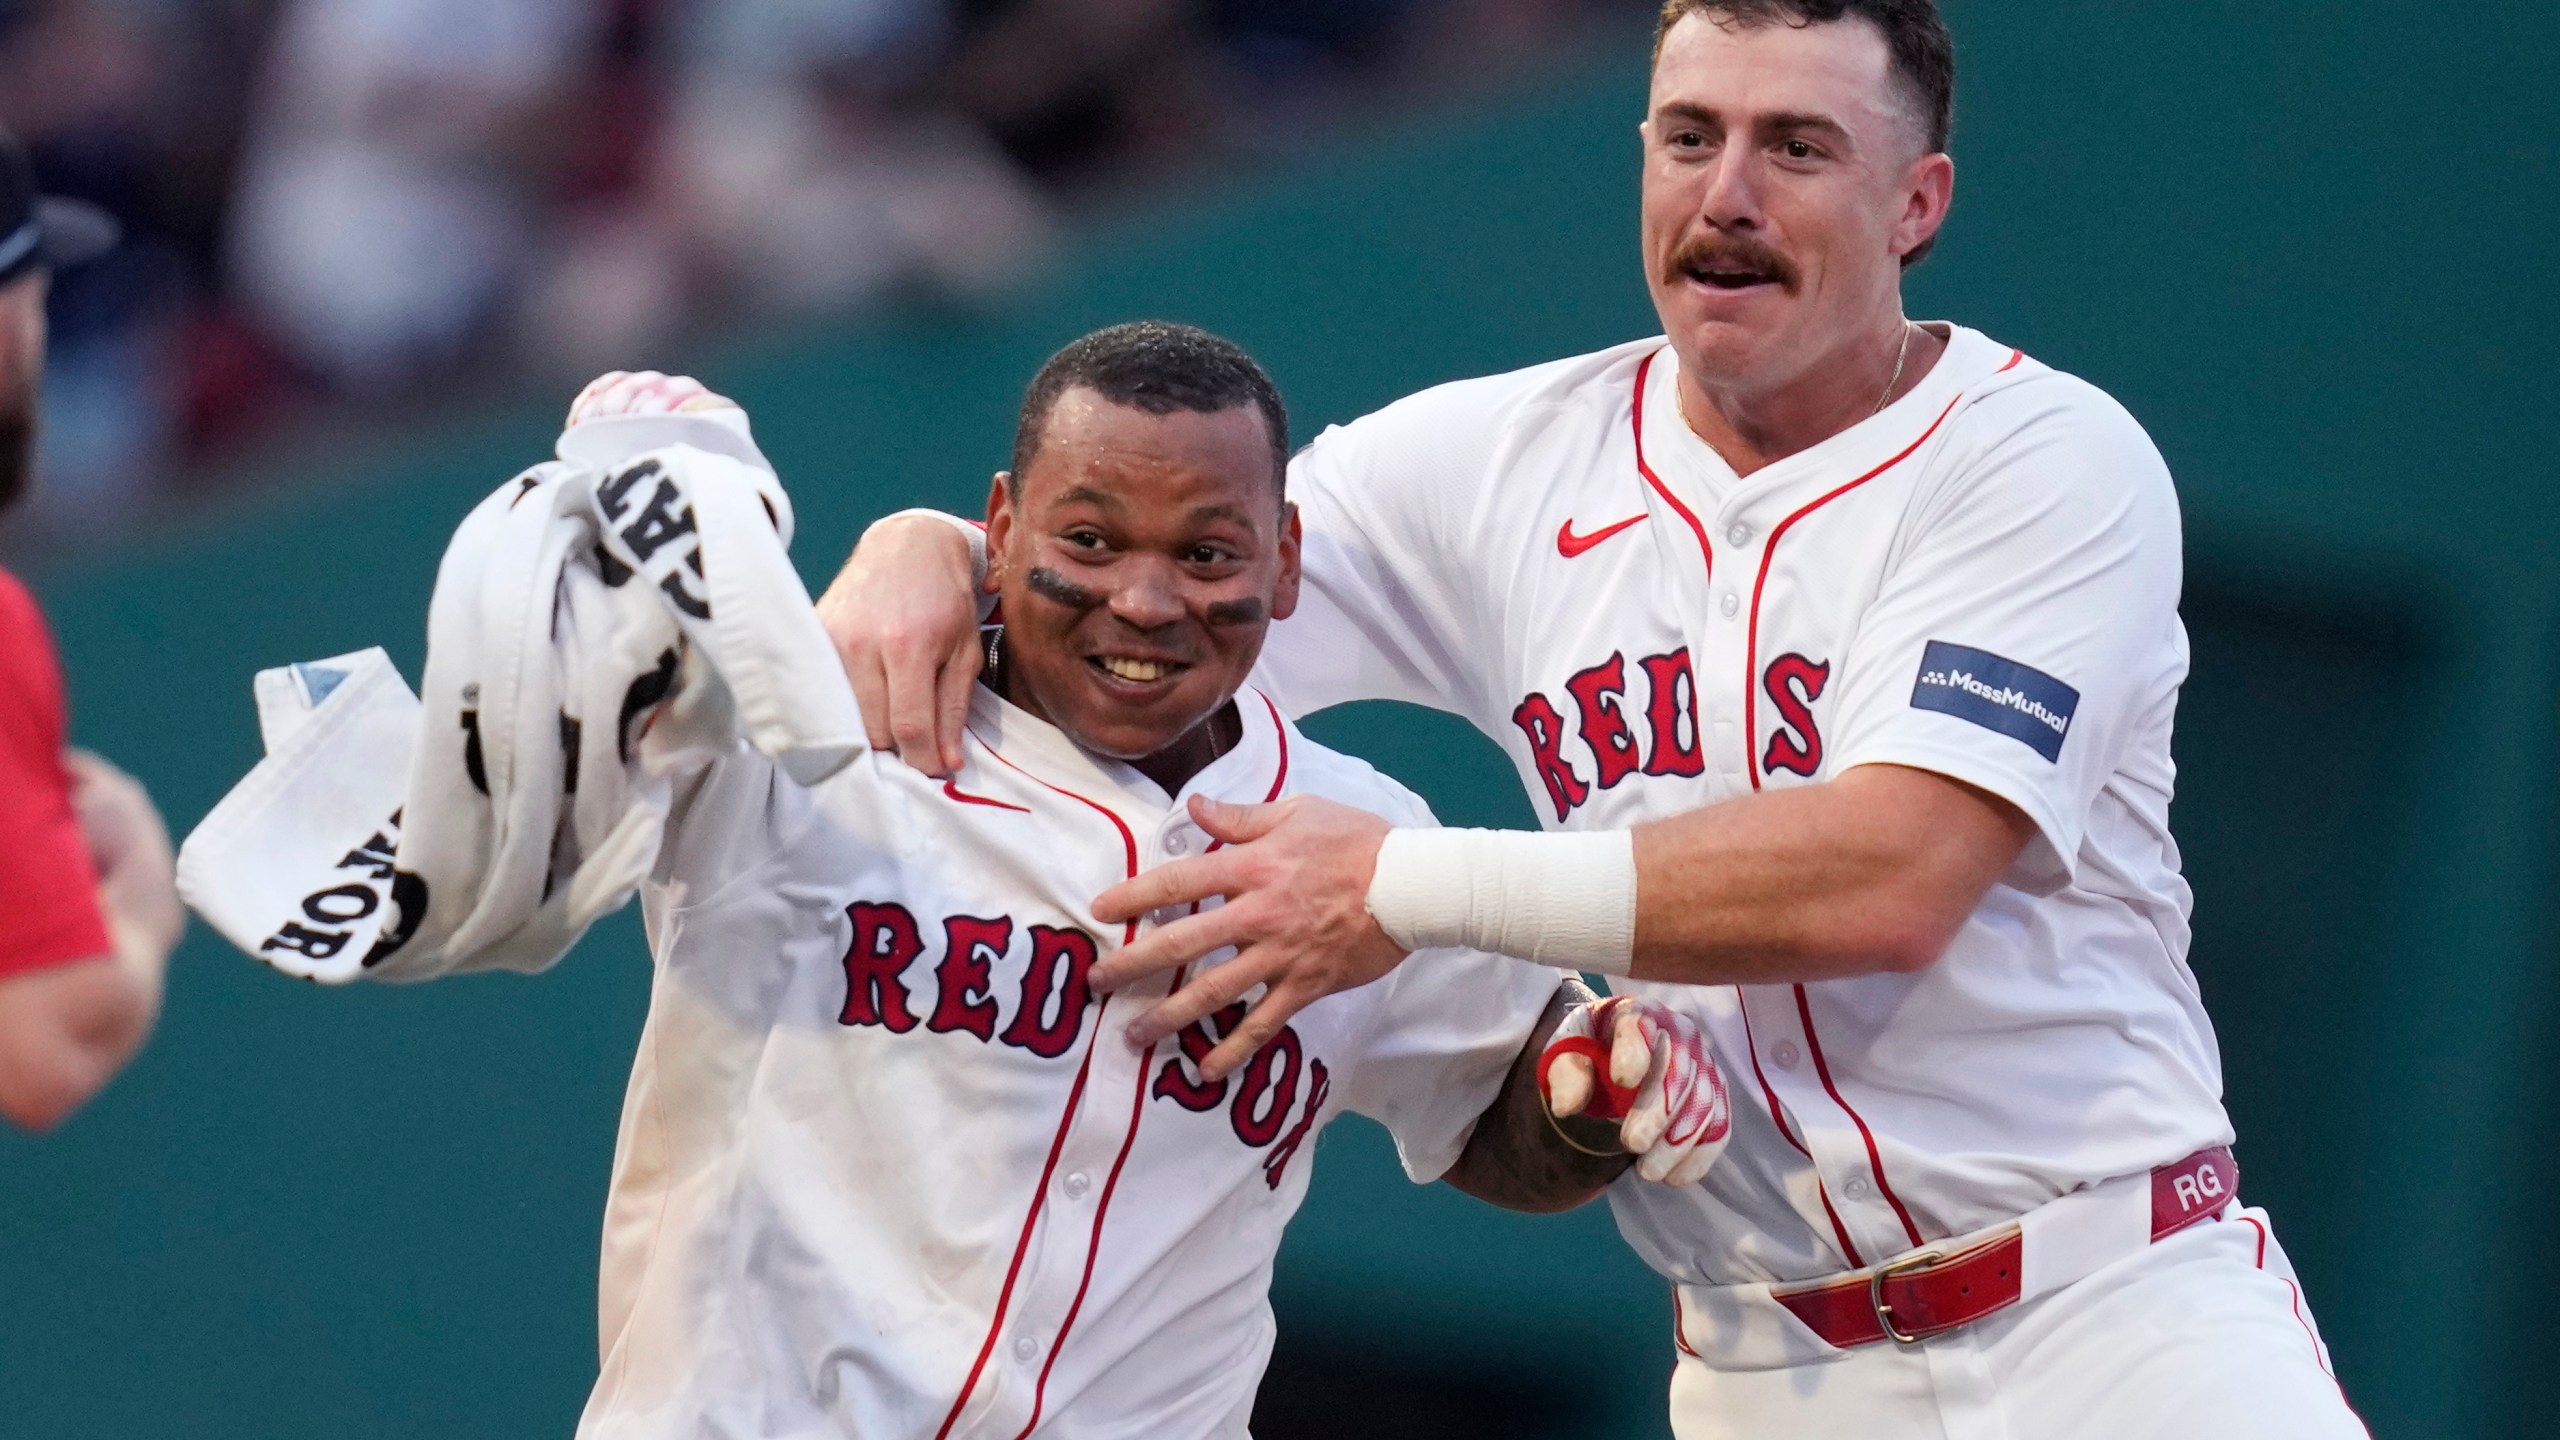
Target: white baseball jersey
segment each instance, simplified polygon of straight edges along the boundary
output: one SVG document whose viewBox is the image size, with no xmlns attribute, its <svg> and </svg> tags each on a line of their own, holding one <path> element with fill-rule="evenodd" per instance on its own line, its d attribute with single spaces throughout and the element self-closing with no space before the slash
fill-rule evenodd
<svg viewBox="0 0 2560 1440">
<path fill-rule="evenodd" d="M 806 790 L 742 747 L 680 793 L 645 906 L 657 981 L 624 1112 L 605 1226 L 600 1315 L 602 1370 L 580 1436 L 1242 1437 L 1274 1334 L 1266 1293 L 1283 1227 L 1305 1194 L 1317 1132 L 1345 1108 L 1382 1121 L 1417 1181 L 1450 1166 L 1559 984 L 1556 971 L 1455 951 L 1306 1008 L 1234 1078 L 1205 1084 L 1195 1065 L 1215 1041 L 1201 1026 L 1140 1053 L 1121 1028 L 1167 985 L 1104 998 L 1088 992 L 1086 971 L 1137 932 L 1091 919 L 1100 890 L 1205 843 L 1181 803 L 1191 792 L 1244 803 L 1309 792 L 1427 825 L 1422 803 L 1363 764 L 1307 743 L 1257 692 L 1239 696 L 1244 739 L 1172 797 L 1128 767 L 1097 758 L 982 688 L 971 713 L 966 767 L 947 784 L 876 753 Z"/>
<path fill-rule="evenodd" d="M 1295 714 L 1362 697 L 1399 699 L 1461 714 L 1506 750 L 1549 828 L 1618 828 L 1877 762 L 1919 767 L 1982 787 L 2024 811 L 2038 833 L 1931 968 L 1807 984 L 1730 987 L 1624 984 L 1698 1017 L 1735 1082 L 1736 1140 L 1702 1186 L 1676 1190 L 1622 1181 L 1611 1194 L 1623 1232 L 1655 1269 L 1684 1284 L 1730 1284 L 1818 1277 L 2013 1219 L 2057 1195 L 2228 1141 L 2216 1046 L 2186 960 L 2189 900 L 2169 831 L 2172 711 L 2185 669 L 2179 516 L 2166 468 L 2138 424 L 2099 390 L 1953 326 L 1948 351 L 1912 393 L 1824 443 L 1741 478 L 1685 426 L 1675 400 L 1676 359 L 1661 339 L 1421 393 L 1317 439 L 1290 471 L 1305 527 L 1306 602 L 1269 640 L 1262 683 Z"/>
</svg>

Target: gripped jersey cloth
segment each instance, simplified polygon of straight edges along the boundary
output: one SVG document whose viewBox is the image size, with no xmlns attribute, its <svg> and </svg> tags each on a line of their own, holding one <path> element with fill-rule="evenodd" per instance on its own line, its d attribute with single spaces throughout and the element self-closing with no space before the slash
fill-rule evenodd
<svg viewBox="0 0 2560 1440">
<path fill-rule="evenodd" d="M 1385 980 L 1311 1004 L 1232 1078 L 1204 1083 L 1196 1067 L 1243 1006 L 1140 1052 L 1123 1027 L 1168 989 L 1164 977 L 1106 998 L 1088 991 L 1087 971 L 1147 926 L 1098 924 L 1091 897 L 1143 869 L 1209 845 L 1185 809 L 1192 793 L 1244 804 L 1314 793 L 1414 824 L 1431 823 L 1421 801 L 1361 763 L 1309 743 L 1254 691 L 1237 697 L 1243 739 L 1173 795 L 980 688 L 970 711 L 962 770 L 946 783 L 875 752 L 808 789 L 741 749 L 681 788 L 655 876 L 642 892 L 657 978 L 623 1116 L 605 1225 L 600 1324 L 603 1370 L 578 1433 L 587 1440 L 730 1435 L 1242 1440 L 1274 1332 L 1267 1292 L 1283 1228 L 1304 1197 L 1321 1127 L 1347 1109 L 1385 1124 L 1416 1181 L 1452 1165 L 1560 982 L 1557 972 L 1474 952 L 1426 952 Z"/>
<path fill-rule="evenodd" d="M 1734 1144 L 1699 1187 L 1618 1184 L 1611 1197 L 1626 1238 L 1660 1273 L 1687 1286 L 1746 1287 L 1831 1275 L 2013 1220 L 2056 1198 L 2230 1141 L 2216 1044 L 2187 963 L 2189 894 L 2169 831 L 2171 718 L 2186 665 L 2178 508 L 2167 470 L 2139 425 L 2102 392 L 1970 330 L 1949 326 L 1949 350 L 1912 393 L 1824 443 L 1741 478 L 1685 427 L 1676 405 L 1676 358 L 1660 338 L 1422 393 L 1322 436 L 1295 460 L 1289 481 L 1305 522 L 1305 593 L 1297 615 L 1274 628 L 1258 679 L 1293 715 L 1360 698 L 1391 698 L 1458 713 L 1503 747 L 1550 829 L 1620 828 L 1879 762 L 1924 768 L 1999 794 L 2035 822 L 2036 836 L 1929 969 L 1789 986 L 1625 985 L 1702 1021 L 1735 1085 Z M 1815 1357 L 1820 1343 L 1764 1305 L 1763 1361 Z M 1687 1344 L 1729 1341 L 1693 1325 Z"/>
<path fill-rule="evenodd" d="M 539 970 L 556 961 L 593 920 L 622 904 L 650 870 L 672 776 L 691 754 L 717 754 L 739 734 L 804 783 L 839 769 L 861 745 L 859 712 L 788 555 L 790 504 L 738 410 L 594 419 L 563 433 L 554 460 L 509 481 L 467 515 L 444 555 L 430 609 L 423 700 L 413 697 L 379 649 L 261 673 L 256 686 L 267 756 L 195 829 L 180 852 L 178 886 L 192 907 L 239 947 L 286 973 L 334 983 L 369 974 L 404 981 L 475 969 Z"/>
</svg>

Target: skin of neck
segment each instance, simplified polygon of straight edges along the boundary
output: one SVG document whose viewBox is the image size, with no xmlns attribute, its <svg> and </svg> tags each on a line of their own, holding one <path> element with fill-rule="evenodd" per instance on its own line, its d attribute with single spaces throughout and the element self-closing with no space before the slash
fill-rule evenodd
<svg viewBox="0 0 2560 1440">
<path fill-rule="evenodd" d="M 1123 762 L 1147 777 L 1170 795 L 1179 793 L 1184 785 L 1241 741 L 1242 719 L 1231 697 L 1211 715 L 1155 752 Z M 1058 723 L 1018 667 L 999 663 L 987 683 L 1007 702 L 1048 724 Z"/>
<path fill-rule="evenodd" d="M 1908 324 L 1896 289 L 1872 322 L 1862 325 L 1805 369 L 1773 381 L 1764 375 L 1720 376 L 1695 359 L 1690 347 L 1674 344 L 1679 355 L 1678 402 L 1688 427 L 1742 477 L 1819 444 L 1865 420 L 1921 383 L 1943 355 L 1948 341 L 1933 330 Z M 1907 334 L 1908 354 L 1901 352 Z"/>
</svg>

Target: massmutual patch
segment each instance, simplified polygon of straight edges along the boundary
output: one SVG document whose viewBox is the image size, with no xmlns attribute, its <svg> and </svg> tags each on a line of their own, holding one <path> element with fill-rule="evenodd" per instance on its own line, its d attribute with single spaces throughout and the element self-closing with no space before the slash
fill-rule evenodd
<svg viewBox="0 0 2560 1440">
<path fill-rule="evenodd" d="M 2074 688 L 2038 670 L 1978 649 L 1933 640 L 1925 651 L 1911 701 L 1913 707 L 1948 714 L 2021 741 L 2048 760 L 2056 762 L 2080 697 Z"/>
</svg>

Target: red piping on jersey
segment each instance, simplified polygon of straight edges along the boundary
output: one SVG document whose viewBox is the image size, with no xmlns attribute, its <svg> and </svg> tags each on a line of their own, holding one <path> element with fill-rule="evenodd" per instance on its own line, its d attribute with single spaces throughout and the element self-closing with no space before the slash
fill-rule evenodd
<svg viewBox="0 0 2560 1440">
<path fill-rule="evenodd" d="M 1917 439 L 1880 465 L 1802 506 L 1773 527 L 1764 545 L 1752 595 L 1744 681 L 1746 771 L 1755 792 L 1763 788 L 1756 723 L 1757 661 L 1757 631 L 1766 584 L 1780 540 L 1797 522 L 1836 499 L 1895 468 L 1928 443 L 1963 397 L 1953 398 Z M 1897 1214 L 1914 1248 L 1924 1243 L 1908 1211 L 1889 1182 L 1870 1128 L 1833 1083 L 1803 985 L 1794 986 L 1808 1046 L 1825 1090 L 1858 1129 L 1876 1174 L 1878 1187 Z"/>
<path fill-rule="evenodd" d="M 1678 1282 L 1672 1284 L 1672 1297 L 1674 1301 L 1675 1329 L 1675 1346 L 1678 1351 L 1692 1358 L 1701 1358 L 1685 1339 L 1685 1312 Z"/>
<path fill-rule="evenodd" d="M 1782 1108 L 1767 1080 L 1757 1057 L 1756 1042 L 1748 1013 L 1747 1000 L 1743 987 L 1736 984 L 1733 988 L 1746 1031 L 1746 1045 L 1754 1075 L 1781 1136 L 1792 1146 L 1811 1159 L 1810 1151 L 1789 1127 Z M 1849 1267 L 1853 1269 L 1864 1268 L 1866 1263 L 1833 1206 L 1817 1166 L 1816 1173 L 1818 1197 Z"/>
<path fill-rule="evenodd" d="M 1079 1286 L 1036 1381 L 1031 1416 L 1015 1440 L 1027 1440 L 1044 1412 L 1046 1383 L 1074 1325 L 1090 1287 L 1107 1214 L 1145 1112 L 1145 1101 L 1156 1050 L 1151 1046 L 1138 1065 L 1129 1126 L 1099 1199 Z M 1279 754 L 1275 776 L 1263 803 L 1273 803 L 1281 793 L 1289 768 L 1288 734 L 1274 703 L 1257 691 L 1257 697 L 1263 699 L 1274 725 Z M 1177 969 L 1171 989 L 1178 992 L 1187 977 L 1188 966 Z M 1123 944 L 1134 939 L 1137 924 L 1129 922 Z M 1131 874 L 1135 876 L 1134 842 L 1132 838 Z M 1220 848 L 1224 841 L 1213 841 L 1208 850 Z"/>
<path fill-rule="evenodd" d="M 1879 1189 L 1894 1210 L 1914 1249 L 1925 1243 L 1910 1213 L 1888 1182 L 1877 1143 L 1868 1126 L 1840 1092 L 1833 1080 L 1811 1015 L 1806 987 L 1800 983 L 1793 987 L 1810 1054 L 1823 1088 L 1856 1125 L 1876 1176 Z"/>
<path fill-rule="evenodd" d="M 1095 1015 L 1093 1031 L 1088 1040 L 1014 1252 L 986 1336 L 957 1398 L 936 1434 L 936 1440 L 946 1440 L 963 1411 L 995 1347 L 1057 1163 L 1087 1084 L 1095 1045 L 1102 1030 L 1112 996 L 1105 996 Z M 1013 763 L 981 738 L 980 743 L 994 759 L 1048 789 L 1097 811 L 1114 824 L 1124 842 L 1127 878 L 1137 877 L 1139 853 L 1133 831 L 1118 814 L 1096 801 L 1053 784 Z M 1124 933 L 1124 945 L 1134 938 L 1137 925 L 1131 920 Z M 1119 1158 L 1125 1162 L 1135 1126 Z M 1140 1065 L 1141 1093 L 1148 1065 Z M 1085 1275 L 1089 1282 L 1092 1258 L 1089 1250 Z M 1102 1216 L 1096 1215 L 1096 1240 Z"/>
<path fill-rule="evenodd" d="M 1933 436 L 1962 398 L 1961 394 L 1948 405 L 1917 440 L 1875 468 L 1813 500 L 1786 517 L 1771 531 L 1763 548 L 1758 575 L 1753 586 L 1744 694 L 1745 718 L 1746 772 L 1755 791 L 1761 788 L 1761 773 L 1756 739 L 1757 629 L 1765 587 L 1780 540 L 1797 522 L 1841 496 L 1886 473 L 1911 456 Z M 1701 530 L 1700 542 L 1703 549 L 1706 542 Z"/>
<path fill-rule="evenodd" d="M 1643 479 L 1685 521 L 1695 537 L 1710 584 L 1713 576 L 1713 551 L 1704 528 L 1694 513 L 1670 491 L 1644 458 L 1642 430 L 1646 384 L 1652 362 L 1662 352 L 1656 351 L 1641 362 L 1635 379 L 1632 413 L 1637 467 Z M 1755 1076 L 1771 1114 L 1783 1138 L 1810 1159 L 1810 1151 L 1790 1130 L 1783 1111 L 1759 1063 L 1742 986 L 1734 987 L 1746 1030 L 1746 1043 Z M 1852 1268 L 1863 1268 L 1865 1262 L 1832 1203 L 1817 1168 L 1817 1192 L 1833 1233 Z M 1771 535 L 1764 555 L 1762 579 L 1766 577 L 1766 553 L 1773 551 L 1779 535 L 1801 515 L 1898 462 L 1902 456 L 1806 507 L 1787 519 Z M 1755 723 L 1751 720 L 1752 691 L 1748 676 L 1745 689 L 1746 708 L 1745 747 L 1756 750 L 1753 738 Z M 1758 592 L 1755 586 L 1753 626 L 1755 636 L 1752 669 L 1756 676 L 1756 631 Z M 1747 768 L 1755 791 L 1760 787 L 1756 762 Z M 1813 1038 L 1808 1026 L 1808 1039 Z"/>
<path fill-rule="evenodd" d="M 942 788 L 946 797 L 965 804 L 1004 809 L 1027 814 L 1031 813 L 1028 807 L 963 792 L 958 789 L 955 780 L 946 780 Z"/>
<path fill-rule="evenodd" d="M 1997 374 L 2005 372 L 2016 367 L 2023 360 L 2023 351 L 2019 349 L 2013 349 L 2012 354 L 2006 362 L 1993 373 Z"/>
<path fill-rule="evenodd" d="M 1703 526 L 1697 517 L 1661 480 L 1648 463 L 1644 454 L 1642 432 L 1646 383 L 1652 363 L 1661 351 L 1649 355 L 1640 363 L 1634 382 L 1633 423 L 1636 464 L 1641 476 L 1651 487 L 1686 523 L 1696 537 L 1711 583 L 1713 574 L 1712 552 Z"/>
</svg>

